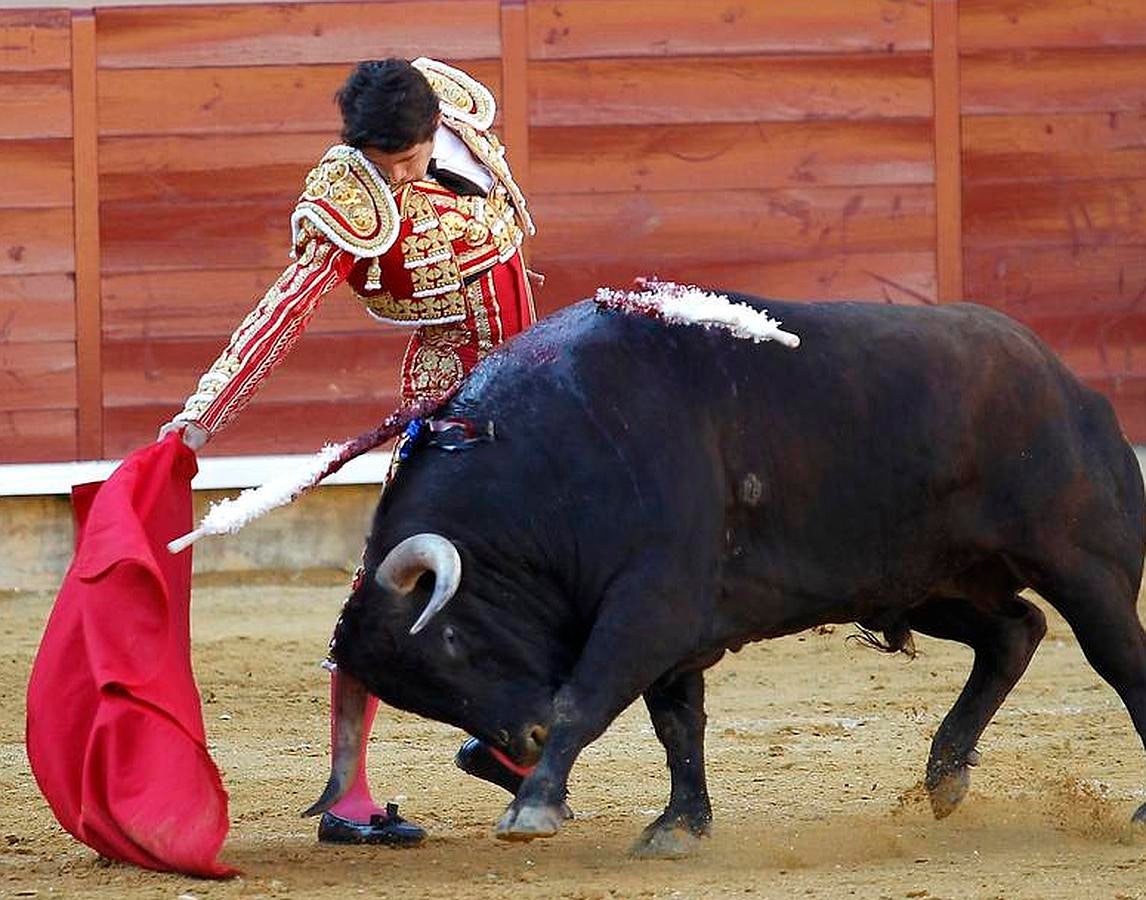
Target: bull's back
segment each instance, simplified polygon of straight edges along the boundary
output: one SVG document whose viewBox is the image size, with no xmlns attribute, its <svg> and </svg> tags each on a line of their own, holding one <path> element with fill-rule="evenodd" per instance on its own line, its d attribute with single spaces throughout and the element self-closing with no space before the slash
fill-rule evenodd
<svg viewBox="0 0 1146 900">
<path fill-rule="evenodd" d="M 494 407 L 518 420 L 516 426 L 544 445 L 555 426 L 574 442 L 567 468 L 537 472 L 538 478 L 569 480 L 576 499 L 606 506 L 619 534 L 638 528 L 657 540 L 686 539 L 694 545 L 705 528 L 683 524 L 716 522 L 708 531 L 746 558 L 804 560 L 810 568 L 835 558 L 843 581 L 891 553 L 913 560 L 923 578 L 951 545 L 1017 541 L 1037 522 L 1054 522 L 1062 509 L 1058 495 L 1085 493 L 1094 510 L 1118 508 L 1126 523 L 1127 545 L 1141 537 L 1141 482 L 1131 453 L 1105 400 L 1082 386 L 1032 333 L 998 313 L 976 306 L 912 307 L 849 303 L 805 304 L 734 298 L 762 305 L 802 340 L 799 349 L 738 339 L 719 329 L 675 325 L 579 303 L 540 323 L 479 368 L 465 393 L 496 399 Z"/>
</svg>

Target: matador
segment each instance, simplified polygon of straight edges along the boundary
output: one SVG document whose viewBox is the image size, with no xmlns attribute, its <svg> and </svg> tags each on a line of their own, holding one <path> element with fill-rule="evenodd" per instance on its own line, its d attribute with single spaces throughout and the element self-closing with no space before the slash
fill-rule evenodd
<svg viewBox="0 0 1146 900">
<path fill-rule="evenodd" d="M 534 322 L 535 310 L 520 245 L 535 230 L 523 195 L 510 172 L 503 147 L 491 130 L 496 106 L 490 90 L 466 73 L 437 61 L 421 57 L 412 62 L 396 59 L 359 63 L 337 95 L 343 120 L 342 142 L 330 148 L 309 174 L 291 217 L 293 260 L 235 331 L 225 349 L 203 375 L 181 411 L 159 431 L 181 430 L 186 444 L 196 450 L 233 421 L 302 334 L 323 296 L 346 281 L 369 315 L 381 322 L 413 329 L 401 366 L 401 396 L 406 402 L 437 397 L 457 384 L 496 345 Z M 373 801 L 367 782 L 363 749 L 356 782 L 319 823 L 320 841 L 414 846 L 425 838 L 423 829 Z M 462 769 L 515 792 L 523 773 L 485 744 L 469 738 L 455 758 Z M 372 699 L 369 714 L 372 719 L 378 701 Z"/>
</svg>

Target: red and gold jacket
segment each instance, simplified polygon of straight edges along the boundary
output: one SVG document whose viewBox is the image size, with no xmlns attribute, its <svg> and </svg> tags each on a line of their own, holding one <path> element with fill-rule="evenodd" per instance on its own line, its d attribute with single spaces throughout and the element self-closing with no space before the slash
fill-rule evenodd
<svg viewBox="0 0 1146 900">
<path fill-rule="evenodd" d="M 487 196 L 462 196 L 431 180 L 409 183 L 392 192 L 376 168 L 356 148 L 334 145 L 310 173 L 291 218 L 294 259 L 239 327 L 173 421 L 193 423 L 212 436 L 234 419 L 302 334 L 323 295 L 346 280 L 369 314 L 380 321 L 415 328 L 402 363 L 401 392 L 405 401 L 436 396 L 464 377 L 492 348 L 536 319 L 520 250 L 523 238 L 535 231 L 523 197 L 504 158 L 504 149 L 489 130 L 495 111 L 493 97 L 478 81 L 444 64 L 423 58 L 415 61 L 441 100 L 442 125 L 455 133 L 474 156 L 495 177 Z"/>
</svg>

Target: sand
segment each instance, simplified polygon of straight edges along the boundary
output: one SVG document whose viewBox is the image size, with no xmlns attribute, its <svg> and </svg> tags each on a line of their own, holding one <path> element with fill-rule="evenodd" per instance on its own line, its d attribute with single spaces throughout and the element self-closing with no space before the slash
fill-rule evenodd
<svg viewBox="0 0 1146 900">
<path fill-rule="evenodd" d="M 1126 898 L 1146 896 L 1146 838 L 1128 822 L 1146 795 L 1146 754 L 1116 694 L 1088 667 L 1064 622 L 1051 612 L 1049 632 L 1025 676 L 979 742 L 983 757 L 964 805 L 945 821 L 933 821 L 920 785 L 930 737 L 962 686 L 972 659 L 964 647 L 917 635 L 918 658 L 887 657 L 847 640 L 848 626 L 752 645 L 718 664 L 708 676 L 708 768 L 715 820 L 712 834 L 687 861 L 638 861 L 627 856 L 628 846 L 668 799 L 664 758 L 641 703 L 630 709 L 579 759 L 569 786 L 577 818 L 552 838 L 523 845 L 498 842 L 492 832 L 509 796 L 456 770 L 451 758 L 464 735 L 454 729 L 383 707 L 371 743 L 371 772 L 379 797 L 400 799 L 402 813 L 430 830 L 428 843 L 416 850 L 318 845 L 314 822 L 298 815 L 319 793 L 327 775 L 327 675 L 318 665 L 345 590 L 340 576 L 197 584 L 194 593 L 194 658 L 210 745 L 230 794 L 231 830 L 222 856 L 244 873 L 231 881 L 208 881 L 140 870 L 101 859 L 60 829 L 35 786 L 23 748 L 24 689 L 52 596 L 42 592 L 0 593 L 0 696 L 0 790 L 0 897 L 162 898 L 367 897 L 572 898 L 862 897 L 867 898 Z"/>
</svg>

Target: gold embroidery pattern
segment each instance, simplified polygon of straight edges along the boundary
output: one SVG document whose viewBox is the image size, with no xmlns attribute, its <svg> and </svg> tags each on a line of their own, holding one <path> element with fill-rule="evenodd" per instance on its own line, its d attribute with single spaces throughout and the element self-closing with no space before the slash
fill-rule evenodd
<svg viewBox="0 0 1146 900">
<path fill-rule="evenodd" d="M 295 245 L 300 242 L 302 225 L 308 221 L 338 246 L 360 257 L 376 256 L 388 249 L 397 238 L 399 222 L 398 209 L 390 192 L 376 171 L 356 149 L 343 145 L 337 145 L 329 149 L 318 165 L 309 172 L 304 190 L 291 217 Z"/>
<path fill-rule="evenodd" d="M 484 358 L 494 347 L 494 343 L 489 319 L 484 301 L 484 292 L 488 291 L 496 307 L 496 299 L 493 287 L 492 273 L 488 273 L 467 286 L 467 298 L 474 321 L 474 330 L 478 340 L 478 359 Z"/>
<path fill-rule="evenodd" d="M 464 295 L 456 289 L 442 294 L 421 298 L 410 298 L 400 299 L 387 292 L 360 297 L 361 301 L 374 318 L 393 324 L 406 325 L 459 320 L 465 317 L 466 307 Z"/>
<path fill-rule="evenodd" d="M 416 234 L 409 236 L 402 241 L 401 248 L 405 268 L 411 269 L 445 261 L 451 257 L 452 251 L 446 235 L 441 228 L 433 228 L 421 234 Z"/>
<path fill-rule="evenodd" d="M 400 207 L 402 219 L 409 221 L 415 234 L 423 232 L 438 225 L 438 216 L 429 198 L 417 188 L 425 182 L 416 182 L 405 186 L 402 190 Z"/>
<path fill-rule="evenodd" d="M 492 126 L 496 112 L 496 104 L 490 91 L 483 85 L 467 73 L 436 60 L 420 57 L 412 63 L 427 79 L 441 103 L 443 114 L 457 118 L 479 129 L 486 130 Z"/>
<path fill-rule="evenodd" d="M 443 213 L 439 220 L 442 232 L 447 240 L 452 242 L 461 238 L 466 234 L 468 223 L 466 217 L 456 210 L 450 210 Z"/>
<path fill-rule="evenodd" d="M 404 367 L 407 375 L 404 386 L 409 394 L 418 399 L 440 395 L 454 386 L 464 377 L 465 368 L 458 350 L 468 343 L 470 337 L 464 328 L 448 325 L 424 327 L 412 341 L 408 351 L 409 356 Z"/>
<path fill-rule="evenodd" d="M 461 286 L 461 276 L 456 263 L 452 258 L 443 263 L 423 266 L 411 270 L 414 298 L 425 298 L 458 290 Z"/>
</svg>

